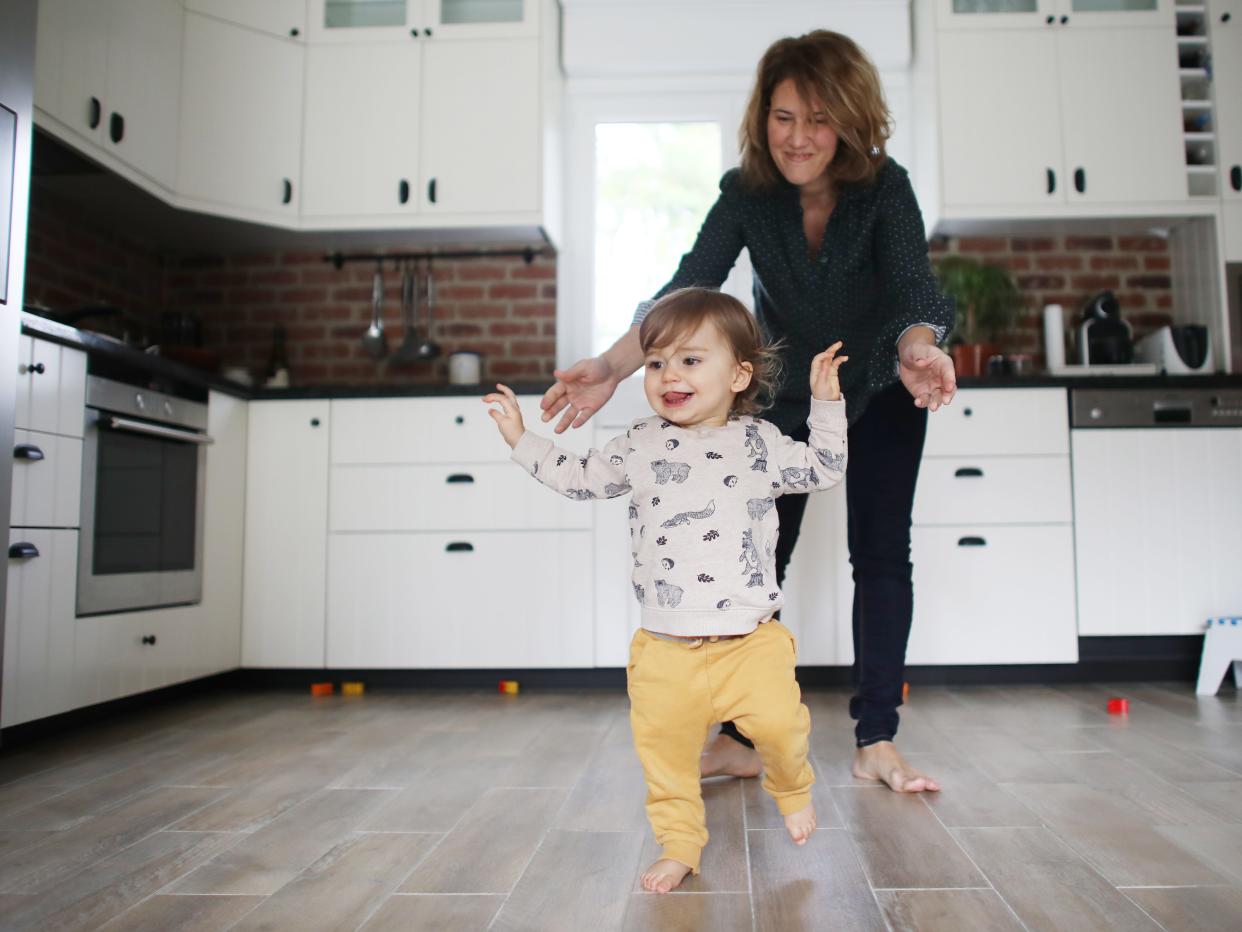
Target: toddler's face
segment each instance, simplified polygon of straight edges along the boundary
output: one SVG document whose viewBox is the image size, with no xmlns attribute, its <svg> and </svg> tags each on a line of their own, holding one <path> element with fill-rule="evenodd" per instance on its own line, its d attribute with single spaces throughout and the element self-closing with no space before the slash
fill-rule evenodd
<svg viewBox="0 0 1242 932">
<path fill-rule="evenodd" d="M 736 393 L 745 389 L 751 381 L 751 366 L 736 360 L 732 348 L 714 324 L 704 321 L 695 331 L 681 335 L 667 346 L 651 348 L 645 356 L 644 391 L 653 411 L 667 420 L 682 427 L 721 426 L 725 424 Z"/>
</svg>

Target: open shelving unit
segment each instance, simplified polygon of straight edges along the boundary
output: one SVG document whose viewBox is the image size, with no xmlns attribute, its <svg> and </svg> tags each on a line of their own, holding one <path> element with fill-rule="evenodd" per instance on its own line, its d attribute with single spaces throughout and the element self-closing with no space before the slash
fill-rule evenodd
<svg viewBox="0 0 1242 932">
<path fill-rule="evenodd" d="M 1188 194 L 1193 197 L 1215 197 L 1218 193 L 1217 150 L 1210 44 L 1208 36 L 1208 13 L 1204 3 L 1190 0 L 1177 0 L 1175 14 L 1182 106 L 1182 118 Z"/>
</svg>

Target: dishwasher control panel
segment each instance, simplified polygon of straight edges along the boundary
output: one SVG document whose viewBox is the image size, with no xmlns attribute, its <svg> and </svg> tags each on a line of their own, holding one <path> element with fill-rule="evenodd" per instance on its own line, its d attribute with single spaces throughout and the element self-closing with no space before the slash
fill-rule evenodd
<svg viewBox="0 0 1242 932">
<path fill-rule="evenodd" d="M 1242 427 L 1242 388 L 1172 388 L 1164 389 L 1071 389 L 1071 427 L 1075 429 L 1161 427 Z"/>
</svg>

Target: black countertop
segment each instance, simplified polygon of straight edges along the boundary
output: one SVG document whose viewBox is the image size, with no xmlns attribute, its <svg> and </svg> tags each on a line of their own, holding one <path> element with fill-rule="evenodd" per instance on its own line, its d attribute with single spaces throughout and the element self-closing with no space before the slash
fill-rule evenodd
<svg viewBox="0 0 1242 932">
<path fill-rule="evenodd" d="M 82 349 L 97 358 L 147 372 L 160 381 L 173 382 L 202 391 L 213 390 L 249 400 L 477 396 L 491 389 L 490 385 L 412 384 L 341 384 L 296 386 L 283 389 L 252 387 L 137 349 L 111 337 L 77 329 L 24 311 L 21 320 L 24 333 L 57 343 Z M 1197 376 L 1058 376 L 1044 375 L 959 378 L 959 388 L 1023 388 L 1032 387 L 1170 389 L 1195 388 L 1242 388 L 1242 374 L 1218 374 Z M 551 382 L 506 382 L 517 394 L 542 394 Z"/>
</svg>

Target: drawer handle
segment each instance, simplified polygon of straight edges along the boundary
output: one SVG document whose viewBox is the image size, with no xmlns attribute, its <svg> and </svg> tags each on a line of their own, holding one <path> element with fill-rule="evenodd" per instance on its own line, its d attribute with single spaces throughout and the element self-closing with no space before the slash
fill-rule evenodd
<svg viewBox="0 0 1242 932">
<path fill-rule="evenodd" d="M 474 548 L 472 544 L 467 542 L 454 542 L 446 545 L 446 552 L 452 553 L 457 552 L 473 552 Z"/>
<path fill-rule="evenodd" d="M 446 480 L 447 484 L 473 484 L 475 480 L 472 475 L 463 473 L 456 473 L 448 476 Z"/>
<path fill-rule="evenodd" d="M 9 547 L 8 554 L 11 559 L 23 559 L 39 557 L 40 553 L 36 546 L 32 543 L 28 542 L 18 542 L 13 544 Z"/>
<path fill-rule="evenodd" d="M 142 645 L 148 646 L 152 646 L 156 644 L 158 638 L 154 635 L 146 635 L 141 637 L 141 641 Z"/>
<path fill-rule="evenodd" d="M 42 460 L 46 457 L 43 452 L 37 445 L 31 444 L 20 444 L 15 447 L 14 452 L 14 458 L 19 460 L 38 461 Z"/>
<path fill-rule="evenodd" d="M 959 538 L 958 547 L 981 547 L 986 546 L 986 539 L 976 536 L 967 536 Z"/>
<path fill-rule="evenodd" d="M 983 472 L 980 468 L 974 467 L 964 467 L 956 469 L 954 476 L 958 478 L 979 478 L 983 477 Z"/>
</svg>

